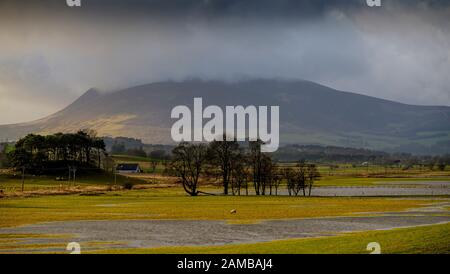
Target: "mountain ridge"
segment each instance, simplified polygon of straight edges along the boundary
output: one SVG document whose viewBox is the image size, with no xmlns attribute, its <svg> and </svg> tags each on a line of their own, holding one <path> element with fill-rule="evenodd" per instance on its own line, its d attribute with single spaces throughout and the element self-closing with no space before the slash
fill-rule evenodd
<svg viewBox="0 0 450 274">
<path fill-rule="evenodd" d="M 218 105 L 222 107 L 229 105 L 257 105 L 280 105 L 280 123 L 281 143 L 333 145 L 381 149 L 413 143 L 424 145 L 432 145 L 441 141 L 450 140 L 450 106 L 422 106 L 405 104 L 360 94 L 337 90 L 309 81 L 261 79 L 254 79 L 236 82 L 210 81 L 197 80 L 157 82 L 128 88 L 108 93 L 102 93 L 95 89 L 90 89 L 67 107 L 47 117 L 27 123 L 0 126 L 0 138 L 16 139 L 29 132 L 42 133 L 68 132 L 84 128 L 94 129 L 101 135 L 115 137 L 120 136 L 138 138 L 148 143 L 170 144 L 170 126 L 175 121 L 170 119 L 170 112 L 173 107 L 179 105 L 192 106 L 194 97 L 202 97 L 205 105 Z"/>
</svg>

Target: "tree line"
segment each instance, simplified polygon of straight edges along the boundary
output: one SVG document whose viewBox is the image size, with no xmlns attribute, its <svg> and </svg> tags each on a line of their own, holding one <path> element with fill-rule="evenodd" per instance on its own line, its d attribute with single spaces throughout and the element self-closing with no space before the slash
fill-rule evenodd
<svg viewBox="0 0 450 274">
<path fill-rule="evenodd" d="M 401 166 L 406 168 L 414 166 L 422 166 L 444 170 L 446 165 L 450 164 L 450 154 L 434 155 L 427 155 L 424 153 L 421 155 L 415 155 L 407 153 L 391 153 L 360 148 L 354 148 L 330 146 L 310 145 L 296 145 L 292 144 L 281 147 L 278 151 L 273 154 L 274 159 L 285 162 L 291 162 L 301 158 L 311 162 L 326 164 L 331 164 L 344 163 L 356 165 L 360 165 L 365 162 L 386 167 L 395 166 Z M 445 150 L 440 151 L 444 152 Z"/>
<path fill-rule="evenodd" d="M 26 168 L 28 172 L 38 174 L 48 173 L 52 171 L 64 168 L 68 166 L 74 166 L 88 168 L 100 168 L 102 156 L 105 154 L 105 145 L 103 139 L 97 138 L 95 132 L 85 130 L 81 130 L 76 133 L 67 133 L 69 134 L 59 133 L 45 136 L 33 134 L 28 135 L 16 142 L 13 150 L 8 153 L 9 161 L 12 167 L 19 168 Z"/>
<path fill-rule="evenodd" d="M 173 149 L 172 154 L 172 159 L 170 163 L 170 169 L 174 175 L 178 177 L 186 193 L 192 196 L 196 196 L 202 192 L 199 189 L 199 182 L 200 178 L 211 179 L 218 179 L 222 182 L 224 196 L 230 194 L 234 195 L 249 194 L 249 188 L 257 195 L 278 195 L 279 186 L 285 180 L 289 195 L 311 195 L 311 190 L 314 183 L 320 176 L 316 166 L 302 161 L 293 167 L 279 168 L 273 160 L 270 154 L 261 152 L 262 141 L 249 142 L 247 147 L 243 147 L 236 141 L 214 141 L 208 144 L 196 144 L 183 142 Z"/>
</svg>

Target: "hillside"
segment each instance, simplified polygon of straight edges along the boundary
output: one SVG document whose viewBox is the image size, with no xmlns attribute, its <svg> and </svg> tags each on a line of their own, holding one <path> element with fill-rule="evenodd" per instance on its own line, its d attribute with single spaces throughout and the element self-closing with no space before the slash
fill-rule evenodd
<svg viewBox="0 0 450 274">
<path fill-rule="evenodd" d="M 426 146 L 450 140 L 450 107 L 440 106 L 413 106 L 352 93 L 339 91 L 307 81 L 283 81 L 262 79 L 244 81 L 233 83 L 194 80 L 179 82 L 162 82 L 139 86 L 103 94 L 93 89 L 88 91 L 68 107 L 48 117 L 28 123 L 0 126 L 0 138 L 16 139 L 30 132 L 40 133 L 69 132 L 84 128 L 95 129 L 101 136 L 123 136 L 141 139 L 146 143 L 171 144 L 170 129 L 173 122 L 170 118 L 170 112 L 175 105 L 193 105 L 193 97 L 203 97 L 203 105 L 258 105 L 280 105 L 280 123 L 281 143 L 314 144 L 369 148 L 374 149 L 390 149 L 401 146 L 414 150 L 414 146 Z"/>
</svg>

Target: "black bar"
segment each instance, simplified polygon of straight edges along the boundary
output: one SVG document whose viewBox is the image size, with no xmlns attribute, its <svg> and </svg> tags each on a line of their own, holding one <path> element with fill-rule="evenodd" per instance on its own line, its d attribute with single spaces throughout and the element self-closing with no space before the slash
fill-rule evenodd
<svg viewBox="0 0 450 274">
<path fill-rule="evenodd" d="M 68 269 L 82 273 L 90 273 L 95 269 L 100 273 L 111 272 L 132 273 L 136 272 L 148 274 L 153 273 L 300 273 L 310 274 L 321 273 L 382 273 L 388 271 L 413 271 L 426 266 L 433 266 L 433 269 L 447 269 L 448 265 L 447 261 L 450 257 L 446 255 L 0 255 L 0 260 L 4 266 L 10 263 L 18 273 L 24 271 L 37 271 L 61 273 Z M 185 262 L 197 262 L 195 269 L 185 264 Z M 210 262 L 208 270 L 201 262 Z"/>
</svg>

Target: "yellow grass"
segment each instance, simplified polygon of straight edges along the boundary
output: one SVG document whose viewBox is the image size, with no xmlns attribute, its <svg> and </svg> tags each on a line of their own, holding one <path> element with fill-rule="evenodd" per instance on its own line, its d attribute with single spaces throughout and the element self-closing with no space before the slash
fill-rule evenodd
<svg viewBox="0 0 450 274">
<path fill-rule="evenodd" d="M 131 191 L 106 192 L 101 196 L 91 196 L 69 195 L 63 196 L 44 196 L 28 198 L 8 198 L 0 199 L 0 227 L 7 227 L 51 221 L 86 220 L 151 219 L 220 220 L 225 220 L 231 222 L 255 222 L 261 220 L 303 218 L 331 216 L 352 216 L 356 214 L 367 214 L 379 212 L 396 212 L 419 207 L 442 200 L 429 198 L 425 199 L 365 198 L 315 198 L 276 196 L 269 197 L 247 196 L 234 197 L 214 196 L 187 197 L 180 189 L 160 189 L 159 188 Z M 231 209 L 236 209 L 238 214 L 230 214 Z"/>
</svg>

